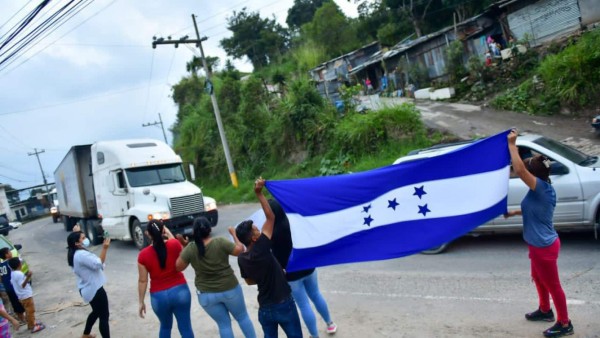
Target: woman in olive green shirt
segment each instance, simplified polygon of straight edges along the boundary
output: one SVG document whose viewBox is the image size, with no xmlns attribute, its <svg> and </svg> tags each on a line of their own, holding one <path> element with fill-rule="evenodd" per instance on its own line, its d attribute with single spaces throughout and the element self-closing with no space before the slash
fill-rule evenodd
<svg viewBox="0 0 600 338">
<path fill-rule="evenodd" d="M 234 244 L 227 239 L 220 237 L 211 238 L 211 223 L 204 217 L 199 217 L 194 220 L 193 241 L 188 242 L 188 240 L 179 235 L 178 238 L 185 247 L 176 262 L 177 271 L 184 271 L 190 263 L 195 271 L 195 285 L 197 289 L 198 300 L 203 309 L 218 323 L 220 338 L 234 338 L 229 313 L 236 319 L 246 338 L 255 338 L 256 336 L 254 328 L 247 311 L 242 290 L 235 275 L 229 263 L 229 255 L 238 256 L 244 249 L 243 245 L 238 241 Z M 230 226 L 229 231 L 235 239 L 234 230 Z"/>
</svg>

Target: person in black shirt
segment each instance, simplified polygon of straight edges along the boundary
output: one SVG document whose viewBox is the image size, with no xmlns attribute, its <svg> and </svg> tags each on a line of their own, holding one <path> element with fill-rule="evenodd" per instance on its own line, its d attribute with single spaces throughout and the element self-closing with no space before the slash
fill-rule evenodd
<svg viewBox="0 0 600 338">
<path fill-rule="evenodd" d="M 312 309 L 310 302 L 312 302 L 327 326 L 326 330 L 328 334 L 334 334 L 337 330 L 337 325 L 332 321 L 327 304 L 319 289 L 318 283 L 317 272 L 314 268 L 310 269 L 291 272 L 286 271 L 286 277 L 292 290 L 292 294 L 297 304 L 303 319 L 308 329 L 311 338 L 315 338 L 319 337 L 316 316 Z M 270 199 L 269 204 L 275 216 L 274 227 L 272 238 L 272 252 L 275 257 L 284 270 L 286 269 L 293 246 L 289 221 L 282 207 L 276 200 Z"/>
<path fill-rule="evenodd" d="M 283 270 L 271 252 L 271 239 L 273 232 L 275 216 L 262 192 L 265 183 L 265 179 L 259 178 L 255 183 L 254 190 L 266 217 L 261 233 L 253 222 L 248 220 L 239 224 L 236 228 L 234 240 L 246 245 L 247 251 L 239 255 L 238 259 L 241 275 L 249 285 L 258 285 L 259 321 L 263 329 L 265 338 L 278 337 L 278 325 L 282 328 L 288 337 L 293 338 L 302 337 L 302 331 L 298 312 Z"/>
</svg>

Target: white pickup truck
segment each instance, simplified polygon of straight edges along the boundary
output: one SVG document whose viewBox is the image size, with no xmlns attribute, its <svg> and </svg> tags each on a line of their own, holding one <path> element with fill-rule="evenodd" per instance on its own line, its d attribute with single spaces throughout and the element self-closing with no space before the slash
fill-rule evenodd
<svg viewBox="0 0 600 338">
<path fill-rule="evenodd" d="M 551 179 L 557 198 L 554 216 L 554 226 L 557 231 L 588 231 L 597 237 L 600 224 L 600 162 L 597 156 L 590 156 L 557 141 L 539 135 L 527 134 L 518 136 L 517 143 L 520 154 L 530 156 L 540 154 L 547 156 L 552 161 L 551 168 Z M 522 217 L 518 216 L 506 219 L 501 215 L 493 220 L 476 228 L 470 235 L 476 235 L 490 233 L 522 232 Z M 430 148 L 412 151 L 407 155 L 396 160 L 394 164 L 440 155 L 465 146 L 471 142 L 463 142 L 455 144 L 435 146 Z M 512 175 L 509 180 L 508 201 L 508 210 L 520 209 L 520 204 L 529 188 L 517 177 Z M 448 243 L 424 252 L 431 254 L 440 253 L 446 249 Z"/>
</svg>

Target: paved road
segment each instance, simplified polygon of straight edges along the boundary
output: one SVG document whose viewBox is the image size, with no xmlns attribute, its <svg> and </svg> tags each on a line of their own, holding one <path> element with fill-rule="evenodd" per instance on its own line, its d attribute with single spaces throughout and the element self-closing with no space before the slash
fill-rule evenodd
<svg viewBox="0 0 600 338">
<path fill-rule="evenodd" d="M 530 280 L 526 246 L 518 234 L 460 239 L 453 243 L 445 254 L 432 256 L 418 255 L 392 260 L 327 267 L 318 269 L 321 289 L 328 301 L 333 318 L 339 326 L 337 338 L 391 337 L 539 337 L 548 324 L 527 322 L 522 316 L 537 305 L 535 289 Z M 49 327 L 43 332 L 34 336 L 22 329 L 14 337 L 78 337 L 90 308 L 82 302 L 75 288 L 75 279 L 66 263 L 65 234 L 60 223 L 54 224 L 47 218 L 26 224 L 9 235 L 12 240 L 23 244 L 23 253 L 34 272 L 34 297 L 40 318 Z M 498 112 L 469 105 L 416 102 L 427 126 L 447 130 L 463 138 L 490 135 L 514 126 L 523 131 L 539 133 L 568 143 L 591 154 L 600 154 L 598 137 L 592 132 L 587 118 L 535 117 L 522 114 Z M 563 246 L 559 263 L 561 275 L 577 337 L 600 337 L 600 270 L 599 266 L 600 244 L 590 233 L 561 235 Z M 138 251 L 131 244 L 117 241 L 112 244 L 108 254 L 106 271 L 108 282 L 106 286 L 111 306 L 111 326 L 113 337 L 157 337 L 158 321 L 151 311 L 143 321 L 137 315 L 137 278 L 136 259 Z M 226 234 L 226 226 L 235 224 L 258 209 L 258 204 L 220 205 L 220 222 L 213 232 L 217 236 Z M 218 337 L 216 326 L 193 299 L 192 306 L 193 325 L 196 337 Z M 259 337 L 262 333 L 257 317 L 256 288 L 243 285 L 245 300 Z M 193 291 L 193 272 L 189 269 L 184 273 Z M 235 259 L 230 260 L 235 272 L 240 276 Z M 235 336 L 241 336 L 239 328 L 234 325 Z"/>
<path fill-rule="evenodd" d="M 418 255 L 392 260 L 327 267 L 318 269 L 321 289 L 328 302 L 333 318 L 339 326 L 337 338 L 392 337 L 541 337 L 541 331 L 550 325 L 546 323 L 529 323 L 522 316 L 536 307 L 536 294 L 528 273 L 527 250 L 519 235 L 459 239 L 452 244 L 446 253 L 434 256 Z M 50 218 L 24 224 L 21 228 L 10 233 L 9 238 L 23 244 L 23 255 L 28 261 L 34 274 L 34 297 L 40 318 L 49 327 L 42 333 L 33 336 L 23 329 L 14 337 L 79 337 L 90 308 L 83 304 L 75 288 L 75 279 L 66 263 L 65 234 L 61 223 L 53 224 Z M 563 235 L 563 247 L 559 264 L 577 337 L 600 337 L 600 323 L 597 318 L 600 311 L 599 270 L 600 245 L 591 234 Z M 119 338 L 157 337 L 158 321 L 150 310 L 145 320 L 137 317 L 137 279 L 136 258 L 138 252 L 131 243 L 114 241 L 108 253 L 106 272 L 108 281 L 106 287 L 110 303 L 112 336 Z M 257 204 L 220 206 L 220 223 L 214 230 L 216 236 L 226 235 L 226 224 L 234 224 L 259 208 Z M 218 337 L 216 324 L 203 312 L 194 297 L 192 304 L 193 325 L 196 337 Z M 260 337 L 261 331 L 257 316 L 256 288 L 243 285 L 247 307 Z M 189 269 L 184 273 L 193 291 L 193 271 Z M 232 258 L 231 263 L 238 278 L 237 262 Z M 235 337 L 242 337 L 239 328 L 234 325 Z M 179 336 L 174 329 L 173 337 Z M 321 322 L 323 336 L 325 327 Z"/>
</svg>

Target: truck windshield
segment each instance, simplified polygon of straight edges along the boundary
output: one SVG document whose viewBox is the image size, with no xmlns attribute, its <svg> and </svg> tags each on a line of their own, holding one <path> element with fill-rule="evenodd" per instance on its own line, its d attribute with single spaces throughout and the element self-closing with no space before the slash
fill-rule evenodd
<svg viewBox="0 0 600 338">
<path fill-rule="evenodd" d="M 543 137 L 540 137 L 533 142 L 536 143 L 554 152 L 579 165 L 586 166 L 589 158 L 593 158 L 592 157 L 581 152 L 564 144 L 554 140 Z"/>
<path fill-rule="evenodd" d="M 185 181 L 186 179 L 181 164 L 177 163 L 175 164 L 171 164 L 156 166 L 151 166 L 127 169 L 126 171 L 128 182 L 131 187 L 136 187 L 166 184 Z"/>
</svg>

